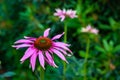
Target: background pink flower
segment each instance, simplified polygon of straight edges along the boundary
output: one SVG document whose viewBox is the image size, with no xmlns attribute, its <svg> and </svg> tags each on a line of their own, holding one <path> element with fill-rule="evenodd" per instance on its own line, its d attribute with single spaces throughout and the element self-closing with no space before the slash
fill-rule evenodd
<svg viewBox="0 0 120 80">
<path fill-rule="evenodd" d="M 99 30 L 95 28 L 91 27 L 91 25 L 89 25 L 85 28 L 82 28 L 81 32 L 87 32 L 95 34 L 98 34 Z"/>
<path fill-rule="evenodd" d="M 54 16 L 59 16 L 57 17 L 61 18 L 61 21 L 64 21 L 65 17 L 68 17 L 73 18 L 77 17 L 76 12 L 76 11 L 70 9 L 68 10 L 62 9 L 64 10 L 58 9 L 56 9 L 56 13 L 55 11 Z"/>
<path fill-rule="evenodd" d="M 66 13 L 66 15 L 70 17 L 70 18 L 74 18 L 77 17 L 76 12 L 76 11 L 69 9 L 71 10 L 67 10 Z"/>
<path fill-rule="evenodd" d="M 57 66 L 54 61 L 53 56 L 53 54 L 55 54 L 59 57 L 64 61 L 67 62 L 67 61 L 64 55 L 68 55 L 66 51 L 70 52 L 71 53 L 73 52 L 67 47 L 71 46 L 67 44 L 62 42 L 56 42 L 55 40 L 60 38 L 64 33 L 60 34 L 57 35 L 52 38 L 53 39 L 48 38 L 49 33 L 50 29 L 51 28 L 49 28 L 45 30 L 44 35 L 37 38 L 31 37 L 25 37 L 27 36 L 23 37 L 26 39 L 21 39 L 15 42 L 13 46 L 14 47 L 17 49 L 27 47 L 29 48 L 25 51 L 25 53 L 21 59 L 20 60 L 22 63 L 27 59 L 29 58 L 30 60 L 30 66 L 31 66 L 33 71 L 34 71 L 36 63 L 37 56 L 39 60 L 41 66 L 45 69 L 45 62 L 46 62 L 50 65 L 54 67 L 58 67 Z"/>
</svg>

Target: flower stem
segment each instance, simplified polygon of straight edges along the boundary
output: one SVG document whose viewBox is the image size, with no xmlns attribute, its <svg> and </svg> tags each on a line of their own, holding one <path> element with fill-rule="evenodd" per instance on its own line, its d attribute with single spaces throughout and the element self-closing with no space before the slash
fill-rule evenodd
<svg viewBox="0 0 120 80">
<path fill-rule="evenodd" d="M 65 44 L 67 41 L 67 25 L 65 23 L 64 30 L 65 33 L 64 34 L 64 40 Z"/>
<path fill-rule="evenodd" d="M 40 69 L 40 80 L 44 80 L 44 70 L 41 66 Z"/>
<path fill-rule="evenodd" d="M 64 41 L 66 44 L 67 40 L 67 27 L 65 23 L 64 26 L 65 24 L 64 29 L 64 33 L 65 31 L 64 36 Z M 63 80 L 65 80 L 66 76 L 65 78 L 66 68 L 67 66 L 65 62 L 63 62 Z"/>
<path fill-rule="evenodd" d="M 89 54 L 90 42 L 89 37 L 87 40 L 86 49 L 86 53 L 84 63 L 84 80 L 87 80 L 87 62 Z"/>
</svg>

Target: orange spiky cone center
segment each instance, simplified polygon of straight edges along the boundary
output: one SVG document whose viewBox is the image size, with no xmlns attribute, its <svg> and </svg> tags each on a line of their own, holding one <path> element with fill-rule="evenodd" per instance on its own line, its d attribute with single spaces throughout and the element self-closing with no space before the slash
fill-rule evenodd
<svg viewBox="0 0 120 80">
<path fill-rule="evenodd" d="M 46 37 L 39 37 L 39 39 L 38 37 L 34 43 L 34 45 L 37 49 L 42 50 L 47 50 L 52 46 L 52 42 L 51 39 L 50 39 Z"/>
</svg>

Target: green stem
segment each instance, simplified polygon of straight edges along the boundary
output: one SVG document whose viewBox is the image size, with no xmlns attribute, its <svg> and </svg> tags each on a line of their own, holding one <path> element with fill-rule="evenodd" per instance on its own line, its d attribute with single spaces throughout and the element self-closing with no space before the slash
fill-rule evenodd
<svg viewBox="0 0 120 80">
<path fill-rule="evenodd" d="M 90 42 L 89 38 L 88 37 L 86 48 L 86 53 L 84 63 L 84 74 L 85 72 L 84 76 L 84 80 L 87 80 L 87 62 L 89 54 Z"/>
<path fill-rule="evenodd" d="M 63 62 L 63 80 L 66 80 L 65 74 L 66 72 L 66 68 L 67 66 L 65 62 Z"/>
<path fill-rule="evenodd" d="M 67 40 L 67 27 L 65 23 L 64 26 L 65 24 L 64 29 L 64 33 L 65 31 L 64 36 L 64 41 L 66 44 Z M 63 62 L 63 80 L 65 80 L 66 76 L 65 78 L 66 68 L 67 66 L 65 62 Z"/>
<path fill-rule="evenodd" d="M 40 80 L 44 80 L 44 70 L 41 66 L 40 69 Z"/>
<path fill-rule="evenodd" d="M 65 33 L 64 34 L 64 40 L 65 44 L 67 41 L 67 25 L 65 23 L 64 30 Z"/>
</svg>

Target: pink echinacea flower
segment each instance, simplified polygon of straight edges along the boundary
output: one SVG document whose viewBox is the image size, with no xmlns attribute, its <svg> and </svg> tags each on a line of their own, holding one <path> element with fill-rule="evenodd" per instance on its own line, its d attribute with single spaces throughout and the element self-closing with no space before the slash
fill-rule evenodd
<svg viewBox="0 0 120 80">
<path fill-rule="evenodd" d="M 53 54 L 55 54 L 59 57 L 64 61 L 67 62 L 67 61 L 64 55 L 67 55 L 68 56 L 67 52 L 73 53 L 72 52 L 68 47 L 71 45 L 61 42 L 56 42 L 55 40 L 60 38 L 64 33 L 60 34 L 57 35 L 52 38 L 53 39 L 48 38 L 49 33 L 50 29 L 49 27 L 48 30 L 47 28 L 44 32 L 44 35 L 37 38 L 31 37 L 26 37 L 25 35 L 24 39 L 19 39 L 21 40 L 16 41 L 12 47 L 15 47 L 17 49 L 27 47 L 29 48 L 25 51 L 25 53 L 21 59 L 20 60 L 22 63 L 27 59 L 29 58 L 30 60 L 30 67 L 31 65 L 33 72 L 35 69 L 36 61 L 37 57 L 38 57 L 40 64 L 41 65 L 44 70 L 45 68 L 45 62 L 46 62 L 50 65 L 54 67 L 58 67 L 57 66 L 54 61 L 53 56 Z"/>
<path fill-rule="evenodd" d="M 91 25 L 88 25 L 86 28 L 82 28 L 81 32 L 85 32 L 92 33 L 97 35 L 99 31 L 98 29 L 91 27 Z"/>
<path fill-rule="evenodd" d="M 56 13 L 55 11 L 54 16 L 58 16 L 61 20 L 61 21 L 65 21 L 63 20 L 67 17 L 73 18 L 77 17 L 76 13 L 77 12 L 71 9 L 67 10 L 63 9 L 64 10 L 58 9 L 56 9 Z"/>
</svg>

